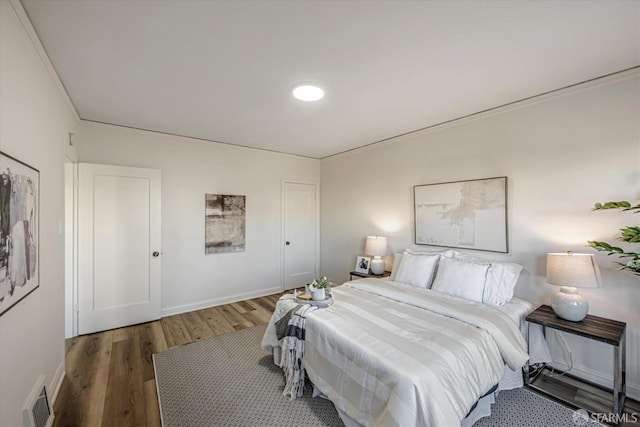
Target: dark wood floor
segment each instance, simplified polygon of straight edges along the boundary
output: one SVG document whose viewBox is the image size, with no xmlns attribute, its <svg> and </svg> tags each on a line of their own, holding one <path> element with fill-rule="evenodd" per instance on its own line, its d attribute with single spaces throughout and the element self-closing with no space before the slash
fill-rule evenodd
<svg viewBox="0 0 640 427">
<path fill-rule="evenodd" d="M 66 341 L 65 377 L 54 406 L 54 426 L 110 426 L 161 426 L 152 358 L 153 353 L 268 322 L 281 294 L 268 296 L 163 318 L 157 321 L 73 338 Z"/>
</svg>

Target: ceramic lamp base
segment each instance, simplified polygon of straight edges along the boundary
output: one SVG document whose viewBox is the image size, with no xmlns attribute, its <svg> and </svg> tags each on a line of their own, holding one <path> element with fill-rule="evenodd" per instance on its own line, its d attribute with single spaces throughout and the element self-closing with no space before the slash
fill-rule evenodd
<svg viewBox="0 0 640 427">
<path fill-rule="evenodd" d="M 559 292 L 553 294 L 551 300 L 551 307 L 558 316 L 563 319 L 576 322 L 582 321 L 587 315 L 589 306 L 587 300 L 579 294 L 577 289 L 573 287 L 568 287 L 562 286 Z"/>
<path fill-rule="evenodd" d="M 384 273 L 385 269 L 385 265 L 384 261 L 381 257 L 377 256 L 371 260 L 370 265 L 370 270 L 372 274 L 377 275 L 381 275 Z"/>
</svg>

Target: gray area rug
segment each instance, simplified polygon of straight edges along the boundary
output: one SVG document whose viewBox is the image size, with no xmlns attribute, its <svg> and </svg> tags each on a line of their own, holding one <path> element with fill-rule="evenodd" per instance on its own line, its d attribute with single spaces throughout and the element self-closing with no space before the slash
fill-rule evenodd
<svg viewBox="0 0 640 427">
<path fill-rule="evenodd" d="M 344 426 L 332 403 L 324 399 L 312 398 L 310 389 L 306 390 L 304 396 L 293 401 L 282 395 L 284 380 L 281 369 L 275 366 L 271 354 L 262 350 L 260 345 L 266 326 L 265 324 L 165 351 L 153 355 L 163 427 L 223 427 L 279 426 L 283 427 Z M 492 416 L 478 421 L 475 427 L 506 426 L 532 427 L 571 426 L 601 426 L 588 420 L 574 418 L 574 411 L 526 390 L 517 389 L 500 392 L 492 411 Z"/>
<path fill-rule="evenodd" d="M 273 364 L 273 356 L 260 348 L 266 325 L 260 325 L 251 328 L 201 341 L 153 355 L 163 427 L 208 427 L 219 426 L 230 427 L 273 426 L 344 426 L 332 403 L 324 399 L 311 397 L 311 389 L 306 389 L 303 397 L 292 401 L 283 395 L 284 381 L 282 370 Z"/>
<path fill-rule="evenodd" d="M 507 426 L 530 427 L 602 427 L 602 424 L 590 420 L 586 412 L 578 413 L 560 404 L 545 398 L 533 392 L 523 389 L 500 391 L 492 408 L 492 416 L 479 419 L 473 427 L 502 427 Z"/>
</svg>

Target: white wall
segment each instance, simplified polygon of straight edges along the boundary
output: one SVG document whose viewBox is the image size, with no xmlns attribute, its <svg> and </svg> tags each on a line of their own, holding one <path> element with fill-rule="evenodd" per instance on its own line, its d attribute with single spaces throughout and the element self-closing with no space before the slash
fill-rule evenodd
<svg viewBox="0 0 640 427">
<path fill-rule="evenodd" d="M 469 250 L 486 258 L 511 260 L 525 266 L 515 294 L 536 303 L 547 302 L 555 288 L 545 283 L 545 257 L 547 252 L 567 251 L 592 252 L 586 245 L 587 240 L 612 240 L 621 226 L 638 223 L 640 214 L 590 211 L 596 201 L 640 199 L 640 72 L 631 72 L 506 108 L 321 160 L 321 257 L 322 273 L 335 281 L 346 281 L 358 255 L 362 255 L 365 235 L 376 234 L 388 236 L 389 251 L 400 251 L 407 247 L 421 248 L 414 245 L 413 185 L 502 176 L 508 176 L 508 215 L 511 253 L 505 255 Z M 617 271 L 611 259 L 599 253 L 598 258 L 604 277 L 604 288 L 581 291 L 591 302 L 590 313 L 628 322 L 628 381 L 633 387 L 632 394 L 640 397 L 640 277 Z M 609 378 L 612 370 L 612 350 L 567 336 L 578 369 L 588 370 L 598 380 Z"/>
<path fill-rule="evenodd" d="M 276 292 L 282 290 L 281 269 L 281 192 L 283 179 L 319 182 L 319 160 L 233 146 L 90 122 L 83 122 L 75 138 L 79 141 L 80 162 L 109 164 L 162 169 L 162 311 L 165 315 Z M 246 195 L 247 210 L 246 225 L 246 252 L 204 255 L 204 206 L 206 193 Z"/>
<path fill-rule="evenodd" d="M 77 118 L 46 58 L 19 2 L 0 1 L 0 150 L 40 170 L 39 287 L 0 317 L 0 426 L 22 426 L 21 410 L 26 398 L 39 376 L 44 374 L 49 393 L 56 393 L 64 372 L 64 245 L 63 230 L 64 208 L 64 188 L 63 184 L 65 152 L 73 159 L 73 149 L 67 148 L 68 133 L 73 131 Z"/>
</svg>

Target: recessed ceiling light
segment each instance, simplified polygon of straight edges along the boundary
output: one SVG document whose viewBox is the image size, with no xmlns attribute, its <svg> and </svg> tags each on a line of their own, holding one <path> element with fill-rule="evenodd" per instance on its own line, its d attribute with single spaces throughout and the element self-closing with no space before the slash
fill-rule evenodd
<svg viewBox="0 0 640 427">
<path fill-rule="evenodd" d="M 312 85 L 305 84 L 294 87 L 293 92 L 293 96 L 297 99 L 304 101 L 315 101 L 319 100 L 324 97 L 324 91 L 319 87 Z"/>
</svg>

